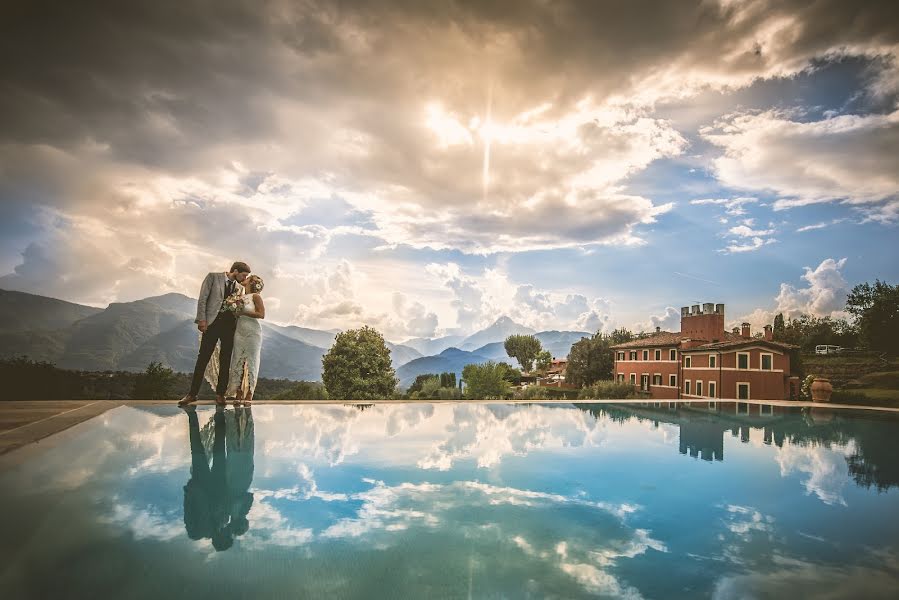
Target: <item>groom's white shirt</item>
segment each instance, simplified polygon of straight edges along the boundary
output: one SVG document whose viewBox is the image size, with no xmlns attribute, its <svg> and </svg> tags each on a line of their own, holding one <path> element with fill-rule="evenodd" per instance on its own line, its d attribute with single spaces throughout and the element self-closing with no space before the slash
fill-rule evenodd
<svg viewBox="0 0 899 600">
<path fill-rule="evenodd" d="M 226 292 L 226 283 L 228 279 L 227 275 L 221 272 L 217 273 L 212 273 L 208 274 L 204 280 L 199 295 L 197 305 L 197 311 L 195 323 L 206 320 L 207 326 L 211 326 L 219 314 Z"/>
</svg>

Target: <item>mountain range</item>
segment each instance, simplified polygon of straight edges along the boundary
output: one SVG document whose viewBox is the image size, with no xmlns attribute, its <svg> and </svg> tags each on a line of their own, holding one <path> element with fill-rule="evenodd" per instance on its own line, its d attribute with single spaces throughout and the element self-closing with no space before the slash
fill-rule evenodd
<svg viewBox="0 0 899 600">
<path fill-rule="evenodd" d="M 33 359 L 51 362 L 62 368 L 98 371 L 112 370 L 143 371 L 150 362 L 158 361 L 180 372 L 192 372 L 200 337 L 193 320 L 197 301 L 184 295 L 172 293 L 130 302 L 112 303 L 105 310 L 21 292 L 0 290 L 0 359 L 26 355 Z M 502 341 L 511 334 L 534 334 L 555 357 L 567 356 L 570 345 L 588 333 L 550 331 L 538 333 L 503 316 L 490 326 L 469 336 L 448 336 L 434 339 L 419 338 L 400 344 L 387 342 L 401 387 L 406 387 L 421 373 L 456 372 L 458 377 L 466 364 L 498 360 L 514 361 L 506 356 Z M 331 345 L 338 331 L 278 325 L 263 321 L 263 342 L 260 372 L 261 377 L 321 381 L 321 359 Z"/>
</svg>

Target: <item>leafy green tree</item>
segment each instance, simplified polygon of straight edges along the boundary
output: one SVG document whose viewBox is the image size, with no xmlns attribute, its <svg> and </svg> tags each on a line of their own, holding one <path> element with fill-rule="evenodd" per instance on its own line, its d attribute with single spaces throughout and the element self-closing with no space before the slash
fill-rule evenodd
<svg viewBox="0 0 899 600">
<path fill-rule="evenodd" d="M 588 338 L 583 338 L 572 346 L 568 359 L 566 370 L 566 382 L 579 387 L 589 386 L 597 381 L 612 379 L 612 372 L 614 365 L 612 346 L 613 342 L 613 336 L 599 332 Z"/>
<path fill-rule="evenodd" d="M 551 366 L 552 362 L 552 354 L 548 351 L 544 350 L 539 352 L 536 358 L 535 368 L 540 375 L 545 375 Z"/>
<path fill-rule="evenodd" d="M 436 376 L 433 376 L 425 381 L 422 386 L 421 390 L 418 394 L 418 398 L 436 398 L 440 389 L 441 389 L 440 378 Z"/>
<path fill-rule="evenodd" d="M 776 341 L 783 341 L 784 334 L 785 330 L 785 322 L 784 317 L 782 313 L 778 313 L 774 318 L 773 327 L 773 339 Z"/>
<path fill-rule="evenodd" d="M 300 381 L 288 389 L 274 396 L 273 400 L 327 400 L 328 396 L 327 392 L 322 384 L 314 382 Z"/>
<path fill-rule="evenodd" d="M 174 397 L 176 378 L 172 369 L 164 366 L 159 362 L 151 362 L 148 366 L 145 372 L 136 377 L 132 393 L 132 398 L 144 400 L 153 400 L 170 399 Z"/>
<path fill-rule="evenodd" d="M 504 343 L 504 347 L 508 356 L 517 359 L 522 368 L 526 372 L 531 372 L 535 359 L 542 349 L 540 341 L 532 335 L 512 335 L 507 337 Z"/>
<path fill-rule="evenodd" d="M 446 388 L 456 388 L 456 372 L 444 372 L 440 374 L 440 386 Z"/>
<path fill-rule="evenodd" d="M 873 285 L 866 282 L 855 286 L 847 297 L 846 311 L 855 316 L 861 340 L 869 349 L 895 354 L 899 353 L 899 285 L 892 286 L 877 279 Z"/>
<path fill-rule="evenodd" d="M 354 400 L 383 399 L 391 397 L 397 384 L 397 379 L 391 363 L 390 352 L 381 333 L 370 327 L 366 326 L 359 329 L 348 330 L 337 335 L 334 343 L 322 359 L 323 368 L 322 375 L 323 383 L 330 398 Z"/>
<path fill-rule="evenodd" d="M 614 345 L 628 342 L 633 340 L 637 338 L 632 332 L 623 327 L 613 330 L 609 336 L 611 345 Z"/>
<path fill-rule="evenodd" d="M 433 378 L 438 377 L 438 375 L 434 373 L 426 373 L 418 375 L 410 386 L 407 390 L 407 393 L 411 395 L 412 394 L 421 391 L 423 386 L 425 382 Z"/>
<path fill-rule="evenodd" d="M 465 392 L 465 397 L 471 399 L 487 399 L 504 398 L 511 394 L 510 382 L 506 378 L 509 374 L 511 368 L 507 363 L 488 361 L 482 364 L 470 364 L 463 367 L 462 378 L 466 385 Z"/>
</svg>

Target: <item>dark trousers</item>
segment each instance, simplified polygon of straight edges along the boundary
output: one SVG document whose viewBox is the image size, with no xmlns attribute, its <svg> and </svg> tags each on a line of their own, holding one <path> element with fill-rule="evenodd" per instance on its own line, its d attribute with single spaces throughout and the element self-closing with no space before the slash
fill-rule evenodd
<svg viewBox="0 0 899 600">
<path fill-rule="evenodd" d="M 205 371 L 217 343 L 221 342 L 219 375 L 216 390 L 216 395 L 224 395 L 229 381 L 229 372 L 236 325 L 236 318 L 231 312 L 224 312 L 219 315 L 203 334 L 192 380 L 190 391 L 190 396 L 197 396 L 203 381 Z"/>
</svg>

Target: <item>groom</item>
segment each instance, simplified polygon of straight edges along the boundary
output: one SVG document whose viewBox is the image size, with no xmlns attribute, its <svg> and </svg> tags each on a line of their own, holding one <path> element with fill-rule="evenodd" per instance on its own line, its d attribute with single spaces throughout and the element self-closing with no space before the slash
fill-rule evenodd
<svg viewBox="0 0 899 600">
<path fill-rule="evenodd" d="M 243 282 L 250 273 L 250 268 L 245 262 L 235 262 L 228 273 L 209 273 L 204 280 L 199 295 L 195 322 L 202 335 L 199 351 L 189 393 L 179 401 L 179 405 L 186 405 L 196 401 L 206 369 L 217 343 L 221 342 L 220 355 L 220 365 L 216 390 L 217 404 L 224 404 L 225 400 L 224 395 L 228 385 L 230 364 L 237 318 L 231 311 L 223 310 L 225 299 L 236 291 L 239 284 Z"/>
</svg>

